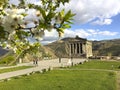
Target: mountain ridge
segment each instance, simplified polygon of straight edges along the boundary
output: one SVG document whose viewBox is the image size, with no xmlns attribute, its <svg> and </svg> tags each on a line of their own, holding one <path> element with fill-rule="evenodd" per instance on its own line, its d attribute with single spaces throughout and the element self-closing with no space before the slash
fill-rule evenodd
<svg viewBox="0 0 120 90">
<path fill-rule="evenodd" d="M 96 56 L 106 56 L 110 55 L 115 56 L 120 56 L 120 39 L 119 38 L 117 39 L 104 40 L 96 41 L 92 41 L 93 55 Z M 53 42 L 49 44 L 45 45 L 46 46 L 50 48 L 55 52 L 53 53 L 56 53 L 57 47 L 61 46 L 60 45 L 60 42 L 63 42 L 67 40 L 68 39 L 61 39 L 61 40 L 54 42 Z M 64 48 L 60 48 L 59 50 L 63 51 L 61 53 L 59 52 L 61 55 L 65 56 L 66 53 L 65 50 L 60 50 L 62 49 L 66 49 Z M 62 54 L 63 52 L 64 54 L 65 55 Z"/>
</svg>

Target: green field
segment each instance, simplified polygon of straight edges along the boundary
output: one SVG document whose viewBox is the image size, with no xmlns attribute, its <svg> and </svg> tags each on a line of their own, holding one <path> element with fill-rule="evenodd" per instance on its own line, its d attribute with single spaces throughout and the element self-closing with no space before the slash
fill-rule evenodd
<svg viewBox="0 0 120 90">
<path fill-rule="evenodd" d="M 5 82 L 1 82 L 0 85 L 0 90 L 115 90 L 116 86 L 115 85 L 115 74 L 110 72 L 106 72 L 92 71 L 87 71 L 71 70 L 55 70 L 42 74 L 34 74 L 30 76 L 28 76 L 22 77 L 18 79 L 14 79 L 10 81 Z"/>
<path fill-rule="evenodd" d="M 120 62 L 118 61 L 106 61 L 92 60 L 94 61 L 90 61 L 83 64 L 72 67 L 73 70 L 73 68 L 76 69 L 100 69 L 113 70 L 120 70 Z"/>
<path fill-rule="evenodd" d="M 120 63 L 120 62 L 107 62 L 95 61 L 91 61 L 83 64 L 78 65 L 68 69 L 69 68 L 66 68 L 58 69 L 43 73 L 44 74 L 38 73 L 36 73 L 29 76 L 23 76 L 19 78 L 13 78 L 9 81 L 0 82 L 0 90 L 116 90 L 116 74 L 113 69 L 113 71 L 109 71 L 112 68 L 109 68 L 109 65 L 113 64 L 115 65 L 119 65 Z M 99 69 L 101 70 L 90 70 L 88 69 Z M 104 69 L 107 69 L 108 71 L 104 71 Z M 81 70 L 82 67 L 82 69 L 86 69 L 88 70 Z M 116 70 L 120 70 L 118 69 L 116 68 Z M 95 64 L 97 63 L 98 65 Z"/>
</svg>

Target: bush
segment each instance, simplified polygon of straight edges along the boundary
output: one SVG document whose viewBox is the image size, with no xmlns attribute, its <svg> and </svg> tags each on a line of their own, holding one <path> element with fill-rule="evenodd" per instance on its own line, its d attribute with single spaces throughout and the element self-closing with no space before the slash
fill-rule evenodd
<svg viewBox="0 0 120 90">
<path fill-rule="evenodd" d="M 111 76 L 115 76 L 115 72 L 109 72 L 110 77 Z"/>
<path fill-rule="evenodd" d="M 0 60 L 0 64 L 8 64 L 16 59 L 12 56 L 7 56 L 5 57 Z"/>
<path fill-rule="evenodd" d="M 120 69 L 120 66 L 118 66 L 118 69 Z"/>
</svg>

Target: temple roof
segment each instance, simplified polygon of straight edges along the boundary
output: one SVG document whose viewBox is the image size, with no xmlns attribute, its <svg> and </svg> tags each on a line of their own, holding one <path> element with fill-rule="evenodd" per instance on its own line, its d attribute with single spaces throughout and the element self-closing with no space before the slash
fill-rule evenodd
<svg viewBox="0 0 120 90">
<path fill-rule="evenodd" d="M 66 41 L 75 42 L 79 42 L 77 41 L 82 42 L 86 42 L 88 40 L 84 38 L 80 38 L 79 36 L 74 37 L 76 38 L 71 37 L 67 37 L 62 39 L 62 41 Z"/>
</svg>

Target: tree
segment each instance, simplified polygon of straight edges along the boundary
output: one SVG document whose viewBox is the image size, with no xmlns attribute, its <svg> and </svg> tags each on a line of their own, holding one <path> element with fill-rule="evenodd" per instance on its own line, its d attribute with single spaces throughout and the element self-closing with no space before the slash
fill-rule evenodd
<svg viewBox="0 0 120 90">
<path fill-rule="evenodd" d="M 36 4 L 30 3 L 25 0 L 19 0 L 19 4 L 17 5 L 9 3 L 9 0 L 0 0 L 0 45 L 4 47 L 11 49 L 20 56 L 24 56 L 25 53 L 30 53 L 32 50 L 32 52 L 39 49 L 33 49 L 40 46 L 39 42 L 40 40 L 44 35 L 44 31 L 46 30 L 50 31 L 53 29 L 55 29 L 58 33 L 60 38 L 62 34 L 63 34 L 65 29 L 70 28 L 70 24 L 72 24 L 72 19 L 75 14 L 73 14 L 70 10 L 66 12 L 65 11 L 64 9 L 60 10 L 58 10 L 61 4 L 66 5 L 64 4 L 69 2 L 69 0 L 39 0 L 39 4 L 38 5 Z M 34 18 L 28 19 L 26 18 L 30 15 L 27 13 L 31 10 L 34 10 L 35 12 L 34 16 L 36 17 Z M 31 43 L 31 42 L 30 38 L 34 38 L 35 40 L 36 41 Z M 28 26 L 31 22 L 32 24 L 32 26 Z"/>
</svg>

